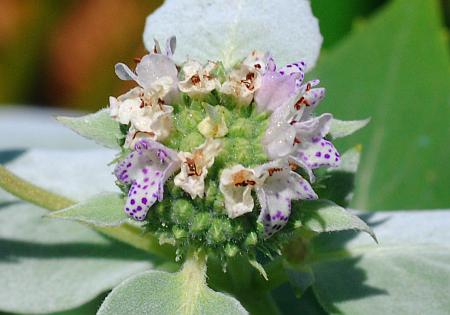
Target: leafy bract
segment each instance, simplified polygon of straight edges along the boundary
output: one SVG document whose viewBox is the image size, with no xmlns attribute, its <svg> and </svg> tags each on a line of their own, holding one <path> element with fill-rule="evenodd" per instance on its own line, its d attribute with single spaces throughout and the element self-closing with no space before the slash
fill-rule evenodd
<svg viewBox="0 0 450 315">
<path fill-rule="evenodd" d="M 327 95 L 320 107 L 323 112 L 331 111 L 336 117 L 350 119 L 371 116 L 371 123 L 363 130 L 337 144 L 344 148 L 352 147 L 355 142 L 365 144 L 352 207 L 359 209 L 425 209 L 445 207 L 449 205 L 450 168 L 442 166 L 448 164 L 448 147 L 442 142 L 450 137 L 449 121 L 450 113 L 449 99 L 450 85 L 448 50 L 441 28 L 437 1 L 407 0 L 396 0 L 391 2 L 372 19 L 354 31 L 352 35 L 338 44 L 330 53 L 323 56 L 315 74 L 327 89 Z"/>
<path fill-rule="evenodd" d="M 315 276 L 314 290 L 320 302 L 330 313 L 349 314 L 446 314 L 450 308 L 450 302 L 447 295 L 450 288 L 450 211 L 409 212 L 378 213 L 367 216 L 380 241 L 380 245 L 374 245 L 365 235 L 350 233 L 339 233 L 332 235 L 321 235 L 315 242 L 315 257 L 311 266 Z"/>
<path fill-rule="evenodd" d="M 352 134 L 360 129 L 364 128 L 370 121 L 370 118 L 362 120 L 345 121 L 336 119 L 332 119 L 329 133 L 334 139 L 348 136 Z"/>
<path fill-rule="evenodd" d="M 216 292 L 207 287 L 205 277 L 205 270 L 194 262 L 188 260 L 180 272 L 173 274 L 154 271 L 142 273 L 132 278 L 125 281 L 113 290 L 107 297 L 99 310 L 98 315 L 121 314 L 151 314 L 170 315 L 174 314 L 185 315 L 203 314 L 219 315 L 248 314 L 238 301 L 231 297 L 221 293 Z"/>
<path fill-rule="evenodd" d="M 101 293 L 110 289 L 131 275 L 151 268 L 153 259 L 150 255 L 109 239 L 78 223 L 52 220 L 41 217 L 47 212 L 37 207 L 17 201 L 7 204 L 0 204 L 0 277 L 1 281 L 0 292 L 0 310 L 19 313 L 48 313 L 71 309 L 81 305 L 93 299 Z"/>
<path fill-rule="evenodd" d="M 130 220 L 123 210 L 124 200 L 121 194 L 115 193 L 102 193 L 68 208 L 50 213 L 48 216 L 52 218 L 58 218 L 78 221 L 98 226 L 117 226 L 129 221 Z"/>
<path fill-rule="evenodd" d="M 164 41 L 173 35 L 177 36 L 177 49 L 175 55 L 175 60 L 180 63 L 188 57 L 204 62 L 211 60 L 222 60 L 228 68 L 254 50 L 270 51 L 278 63 L 282 65 L 302 59 L 306 60 L 309 69 L 313 67 L 319 54 L 322 41 L 317 20 L 312 13 L 309 1 L 305 0 L 300 0 L 293 2 L 289 0 L 271 1 L 254 1 L 232 0 L 228 1 L 214 0 L 166 0 L 164 4 L 147 18 L 144 36 L 144 44 L 149 51 L 153 51 L 154 39 Z"/>
<path fill-rule="evenodd" d="M 58 121 L 70 128 L 82 136 L 93 140 L 99 144 L 111 148 L 119 148 L 118 138 L 122 136 L 119 123 L 111 118 L 108 110 L 106 108 L 95 113 L 80 117 L 62 117 L 64 116 L 56 117 Z"/>
<path fill-rule="evenodd" d="M 366 232 L 376 241 L 376 237 L 372 230 L 362 219 L 343 208 L 328 200 L 319 200 L 315 201 L 306 201 L 302 203 L 301 210 L 297 211 L 295 224 L 307 229 L 318 233 L 339 231 L 348 230 L 356 230 Z"/>
</svg>

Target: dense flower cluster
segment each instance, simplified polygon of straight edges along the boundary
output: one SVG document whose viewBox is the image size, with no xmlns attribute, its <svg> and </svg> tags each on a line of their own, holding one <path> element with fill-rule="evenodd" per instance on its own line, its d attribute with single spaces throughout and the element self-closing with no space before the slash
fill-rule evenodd
<svg viewBox="0 0 450 315">
<path fill-rule="evenodd" d="M 261 239 L 269 238 L 284 227 L 289 220 L 292 200 L 310 200 L 318 198 L 309 182 L 315 181 L 313 170 L 323 166 L 334 167 L 340 163 L 340 155 L 331 142 L 325 139 L 330 127 L 331 114 L 313 115 L 313 111 L 325 95 L 323 88 L 317 88 L 318 80 L 303 82 L 306 63 L 300 61 L 278 68 L 270 54 L 255 51 L 231 69 L 224 69 L 219 60 L 202 64 L 194 60 L 187 60 L 184 64 L 176 65 L 171 58 L 175 48 L 175 38 L 170 38 L 163 53 L 156 40 L 154 51 L 139 60 L 134 71 L 123 64 L 116 64 L 116 73 L 122 80 L 134 80 L 139 85 L 124 95 L 110 98 L 110 115 L 124 127 L 124 155 L 114 171 L 119 183 L 127 194 L 124 211 L 138 221 L 146 220 L 152 226 L 172 232 L 172 239 L 187 238 L 186 233 L 195 231 L 199 216 L 205 220 L 206 241 L 211 244 L 223 241 L 228 247 L 241 242 L 249 242 L 261 226 Z M 233 221 L 256 211 L 258 213 L 256 222 Z M 242 236 L 227 243 L 227 228 Z M 183 219 L 172 214 L 180 211 L 192 217 Z M 152 222 L 152 212 L 162 214 L 157 218 L 162 222 Z M 222 221 L 212 230 L 217 220 Z M 168 204 L 162 198 L 170 199 Z M 309 179 L 302 178 L 301 173 Z"/>
</svg>

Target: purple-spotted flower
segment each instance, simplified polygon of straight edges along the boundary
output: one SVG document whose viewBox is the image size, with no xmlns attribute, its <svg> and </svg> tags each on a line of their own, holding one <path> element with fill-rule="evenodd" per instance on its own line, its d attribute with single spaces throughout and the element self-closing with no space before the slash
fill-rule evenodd
<svg viewBox="0 0 450 315">
<path fill-rule="evenodd" d="M 150 207 L 157 201 L 163 200 L 164 186 L 166 181 L 180 166 L 180 161 L 176 152 L 155 141 L 144 139 L 135 144 L 135 151 L 131 152 L 115 169 L 115 174 L 117 178 L 122 184 L 131 185 L 124 209 L 127 214 L 140 221 L 144 220 Z"/>
<path fill-rule="evenodd" d="M 310 184 L 296 172 L 292 171 L 291 167 L 287 161 L 281 159 L 261 165 L 255 169 L 259 183 L 256 187 L 256 191 L 261 210 L 258 221 L 264 224 L 265 237 L 269 237 L 280 230 L 287 222 L 291 212 L 291 200 L 313 200 L 319 198 L 313 190 Z"/>
<path fill-rule="evenodd" d="M 255 100 L 258 110 L 262 112 L 263 111 L 273 112 L 279 107 L 284 105 L 293 97 L 297 94 L 304 77 L 305 66 L 305 62 L 301 61 L 287 65 L 277 71 L 275 62 L 272 57 L 269 57 L 267 64 L 267 69 L 262 78 L 261 87 L 255 92 Z"/>
<path fill-rule="evenodd" d="M 244 214 L 252 211 L 254 207 L 254 202 L 251 193 L 252 189 L 255 189 L 261 209 L 258 221 L 264 224 L 265 236 L 269 237 L 282 228 L 288 220 L 291 210 L 291 200 L 312 200 L 318 198 L 309 183 L 298 174 L 294 172 L 286 159 L 279 159 L 264 164 L 252 169 L 237 165 L 223 170 L 220 179 L 220 189 L 224 196 L 225 200 L 225 207 L 230 218 L 235 218 Z"/>
<path fill-rule="evenodd" d="M 270 119 L 270 124 L 266 131 L 263 141 L 269 158 L 274 159 L 287 157 L 292 161 L 301 166 L 308 172 L 311 180 L 315 180 L 312 170 L 324 166 L 335 167 L 339 165 L 340 161 L 340 156 L 332 143 L 324 138 L 329 131 L 332 118 L 332 114 L 324 114 L 318 117 L 313 117 L 312 112 L 324 96 L 326 91 L 322 88 L 312 88 L 320 82 L 315 80 L 299 86 L 298 94 L 288 102 L 276 108 Z"/>
</svg>

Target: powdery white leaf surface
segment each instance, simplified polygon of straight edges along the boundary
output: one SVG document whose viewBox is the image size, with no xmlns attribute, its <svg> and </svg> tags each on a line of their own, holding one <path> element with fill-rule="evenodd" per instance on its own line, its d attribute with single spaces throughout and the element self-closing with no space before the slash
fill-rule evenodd
<svg viewBox="0 0 450 315">
<path fill-rule="evenodd" d="M 117 226 L 127 222 L 135 224 L 125 213 L 123 209 L 125 202 L 123 196 L 117 193 L 102 193 L 65 209 L 49 213 L 48 217 L 77 221 L 97 226 Z"/>
<path fill-rule="evenodd" d="M 329 133 L 334 139 L 348 136 L 363 128 L 370 122 L 370 118 L 362 120 L 357 120 L 345 121 L 336 119 L 332 119 Z"/>
<path fill-rule="evenodd" d="M 377 213 L 367 216 L 379 240 L 379 245 L 374 245 L 366 235 L 360 234 L 355 237 L 346 232 L 339 235 L 323 235 L 316 242 L 316 262 L 312 264 L 316 280 L 314 290 L 320 302 L 329 313 L 350 314 L 446 314 L 450 308 L 448 294 L 450 287 L 450 211 L 412 211 L 385 213 Z"/>
<path fill-rule="evenodd" d="M 149 51 L 153 50 L 155 38 L 161 42 L 174 35 L 178 38 L 174 59 L 179 63 L 184 61 L 188 57 L 204 62 L 211 60 L 222 60 L 225 66 L 229 67 L 246 56 L 254 49 L 271 52 L 278 64 L 282 65 L 304 59 L 310 69 L 314 66 L 319 54 L 322 40 L 317 19 L 313 16 L 309 1 L 305 0 L 292 1 L 288 0 L 269 1 L 247 0 L 166 0 L 164 4 L 147 18 L 144 34 L 144 44 Z"/>
<path fill-rule="evenodd" d="M 193 315 L 197 314 L 208 315 L 239 315 L 248 314 L 238 301 L 230 296 L 216 292 L 207 287 L 204 276 L 197 270 L 187 270 L 185 269 L 177 273 L 170 273 L 154 271 L 143 273 L 125 281 L 111 292 L 106 299 L 99 310 L 98 315 L 125 314 L 149 314 L 170 315 L 174 314 L 183 315 Z"/>
<path fill-rule="evenodd" d="M 114 159 L 115 152 L 107 149 L 81 150 L 48 150 L 32 149 L 25 152 L 10 162 L 6 164 L 6 167 L 15 174 L 39 186 L 56 193 L 78 201 L 91 197 L 101 192 L 109 191 L 110 192 L 119 190 L 114 184 L 115 178 L 112 172 L 112 166 L 106 165 Z"/>
<path fill-rule="evenodd" d="M 302 206 L 302 210 L 299 214 L 300 221 L 303 227 L 319 233 L 349 230 L 356 230 L 366 232 L 376 241 L 376 237 L 371 228 L 360 218 L 356 215 L 332 202 L 327 200 L 318 200 L 316 201 L 311 201 L 305 202 Z"/>
<path fill-rule="evenodd" d="M 111 118 L 108 109 L 104 109 L 94 113 L 79 117 L 73 117 L 61 116 L 57 117 L 57 120 L 64 125 L 86 138 L 94 140 L 98 144 L 111 148 L 119 148 L 118 138 L 122 136 L 120 129 L 119 123 Z"/>
<path fill-rule="evenodd" d="M 81 305 L 93 299 L 101 293 L 110 289 L 133 274 L 152 268 L 152 256 L 102 236 L 91 229 L 78 223 L 53 220 L 43 217 L 47 212 L 40 208 L 17 201 L 9 204 L 0 204 L 0 310 L 19 313 L 48 313 L 71 309 Z"/>
</svg>

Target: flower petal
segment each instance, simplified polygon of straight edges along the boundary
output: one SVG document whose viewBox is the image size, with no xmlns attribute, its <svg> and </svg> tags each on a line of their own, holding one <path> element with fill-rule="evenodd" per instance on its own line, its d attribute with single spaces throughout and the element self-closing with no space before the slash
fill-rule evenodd
<svg viewBox="0 0 450 315">
<path fill-rule="evenodd" d="M 307 145 L 299 147 L 296 153 L 291 156 L 296 160 L 300 160 L 302 162 L 301 164 L 312 170 L 323 166 L 330 167 L 335 167 L 339 166 L 340 162 L 340 156 L 338 152 L 334 146 L 329 140 L 322 139 L 315 143 L 310 143 Z"/>
<path fill-rule="evenodd" d="M 137 81 L 137 75 L 126 65 L 122 63 L 117 63 L 115 66 L 115 72 L 119 79 L 124 80 L 132 80 Z"/>
<path fill-rule="evenodd" d="M 251 193 L 252 188 L 255 186 L 256 182 L 255 174 L 254 170 L 246 168 L 241 165 L 236 165 L 234 166 L 223 170 L 220 179 L 220 184 L 219 186 L 220 190 L 224 196 L 225 202 L 225 206 L 229 218 L 235 218 L 244 214 L 253 211 L 254 203 Z"/>
<path fill-rule="evenodd" d="M 158 200 L 162 200 L 163 196 L 163 187 L 166 180 L 179 168 L 180 164 L 177 153 L 155 141 L 144 139 L 138 142 L 135 147 L 136 151 L 130 153 L 124 161 L 117 165 L 115 170 L 115 174 L 119 181 L 125 184 L 132 184 L 125 207 L 125 212 L 137 220 L 144 220 L 149 208 Z"/>
<path fill-rule="evenodd" d="M 141 60 L 136 67 L 136 71 L 137 77 L 136 81 L 144 88 L 150 88 L 154 82 L 163 77 L 170 77 L 174 83 L 177 82 L 178 71 L 177 70 L 175 64 L 169 57 L 159 54 L 146 54 Z"/>
<path fill-rule="evenodd" d="M 261 212 L 258 219 L 259 222 L 263 223 L 266 237 L 270 237 L 276 232 L 280 230 L 287 222 L 291 212 L 291 200 L 308 200 L 317 199 L 318 197 L 311 187 L 309 183 L 298 174 L 290 170 L 289 167 L 285 167 L 280 171 L 278 167 L 272 168 L 276 171 L 267 176 L 262 186 L 256 189 L 259 202 L 261 206 Z M 277 164 L 277 161 L 261 166 L 271 170 L 270 166 Z"/>
</svg>

